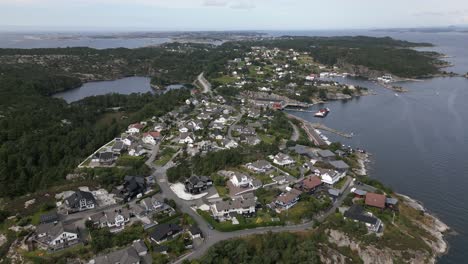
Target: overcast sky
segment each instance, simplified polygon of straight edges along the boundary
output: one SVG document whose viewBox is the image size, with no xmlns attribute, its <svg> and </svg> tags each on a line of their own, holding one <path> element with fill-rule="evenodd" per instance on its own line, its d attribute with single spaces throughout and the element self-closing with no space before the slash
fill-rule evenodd
<svg viewBox="0 0 468 264">
<path fill-rule="evenodd" d="M 440 26 L 468 24 L 468 0 L 394 0 L 390 1 L 378 0 L 327 0 L 323 1 L 309 0 L 0 0 L 0 27 L 5 28 L 16 26 L 38 29 L 111 29 L 194 30 L 271 30 L 294 29 L 298 30 L 403 27 L 417 27 Z"/>
</svg>

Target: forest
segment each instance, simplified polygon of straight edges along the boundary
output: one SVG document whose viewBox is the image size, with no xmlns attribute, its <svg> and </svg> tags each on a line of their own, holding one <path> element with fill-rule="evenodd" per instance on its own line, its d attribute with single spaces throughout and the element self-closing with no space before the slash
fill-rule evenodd
<svg viewBox="0 0 468 264">
<path fill-rule="evenodd" d="M 69 105 L 63 100 L 45 96 L 51 91 L 47 88 L 52 84 L 63 86 L 74 85 L 73 79 L 59 77 L 40 71 L 29 74 L 27 78 L 19 72 L 18 76 L 2 74 L 0 80 L 0 197 L 14 197 L 58 184 L 64 181 L 66 175 L 71 172 L 84 158 L 92 153 L 98 148 L 119 134 L 130 123 L 154 116 L 159 116 L 182 104 L 189 95 L 187 90 L 172 91 L 163 95 L 135 94 L 126 96 L 117 94 L 87 98 Z M 122 107 L 122 113 L 127 119 L 107 118 L 113 114 L 107 109 L 113 107 Z"/>
<path fill-rule="evenodd" d="M 318 242 L 316 236 L 309 235 L 301 235 L 290 233 L 268 233 L 263 235 L 252 236 L 245 239 L 234 239 L 220 242 L 212 247 L 205 256 L 198 261 L 194 261 L 191 263 L 223 263 L 227 264 L 232 263 L 254 263 L 263 264 L 286 263 L 306 263 L 311 264 L 316 263 L 320 263 Z"/>
</svg>

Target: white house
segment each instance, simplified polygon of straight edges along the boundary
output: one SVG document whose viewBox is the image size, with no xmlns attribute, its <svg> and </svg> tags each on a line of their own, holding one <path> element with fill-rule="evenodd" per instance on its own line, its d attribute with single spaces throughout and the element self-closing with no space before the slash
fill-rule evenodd
<svg viewBox="0 0 468 264">
<path fill-rule="evenodd" d="M 233 140 L 225 139 L 223 142 L 223 144 L 224 148 L 229 149 L 236 148 L 238 147 L 238 143 L 237 142 Z"/>
<path fill-rule="evenodd" d="M 160 138 L 160 133 L 155 131 L 151 131 L 153 132 L 145 133 L 143 136 L 142 141 L 147 144 L 156 145 Z"/>
<path fill-rule="evenodd" d="M 214 120 L 215 123 L 224 124 L 227 122 L 226 118 L 225 118 L 221 116 L 222 117 L 217 118 L 219 119 Z"/>
<path fill-rule="evenodd" d="M 183 126 L 184 127 L 180 127 L 179 130 L 180 133 L 187 133 L 189 131 L 187 127 Z"/>
<path fill-rule="evenodd" d="M 179 143 L 182 144 L 193 144 L 194 142 L 194 136 L 189 133 L 181 133 L 179 139 Z"/>
<path fill-rule="evenodd" d="M 109 228 L 111 232 L 118 232 L 124 229 L 126 224 L 130 222 L 130 214 L 127 208 L 123 208 L 118 210 L 111 210 L 97 213 L 92 215 L 88 218 L 93 224 L 95 226 L 100 228 L 107 227 Z"/>
<path fill-rule="evenodd" d="M 36 231 L 35 240 L 43 246 L 53 250 L 64 248 L 70 246 L 79 242 L 78 235 L 78 229 L 74 226 L 66 226 L 61 222 L 56 222 L 50 223 L 41 224 L 37 227 Z"/>
<path fill-rule="evenodd" d="M 253 179 L 247 175 L 240 173 L 236 172 L 232 172 L 230 176 L 230 180 L 233 185 L 237 187 L 244 187 L 242 188 L 250 187 L 252 184 Z"/>
<path fill-rule="evenodd" d="M 332 185 L 336 183 L 346 175 L 346 173 L 341 173 L 337 171 L 328 169 L 314 168 L 312 168 L 312 172 L 316 175 L 320 177 L 325 184 Z"/>
<path fill-rule="evenodd" d="M 127 132 L 127 133 L 131 134 L 135 134 L 140 133 L 140 132 L 144 127 L 144 125 L 139 123 L 137 123 L 129 125 Z"/>
<path fill-rule="evenodd" d="M 247 214 L 252 214 L 256 212 L 256 201 L 255 197 L 247 197 L 249 198 L 239 197 L 241 198 L 236 198 L 232 200 L 226 201 L 220 201 L 216 203 L 211 206 L 211 210 L 213 217 L 222 221 L 231 219 L 231 214 L 236 213 L 240 215 Z"/>
<path fill-rule="evenodd" d="M 273 163 L 282 166 L 287 166 L 291 165 L 295 163 L 295 160 L 290 157 L 290 156 L 283 153 L 278 153 L 273 159 Z"/>
<path fill-rule="evenodd" d="M 265 172 L 270 170 L 273 168 L 271 164 L 268 161 L 264 160 L 258 160 L 258 161 L 251 163 L 246 164 L 245 166 L 250 170 L 257 173 L 265 173 Z"/>
</svg>

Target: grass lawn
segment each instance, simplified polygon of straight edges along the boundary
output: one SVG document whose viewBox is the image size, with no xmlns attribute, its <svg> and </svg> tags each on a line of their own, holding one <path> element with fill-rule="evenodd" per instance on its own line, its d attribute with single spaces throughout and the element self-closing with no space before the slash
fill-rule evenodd
<svg viewBox="0 0 468 264">
<path fill-rule="evenodd" d="M 259 133 L 258 135 L 262 141 L 268 144 L 273 144 L 275 142 L 275 138 L 274 137 L 263 133 Z"/>
<path fill-rule="evenodd" d="M 223 84 L 228 84 L 233 83 L 237 80 L 236 79 L 235 77 L 227 76 L 228 75 L 224 76 L 214 79 L 213 81 L 215 81 L 219 82 Z"/>
<path fill-rule="evenodd" d="M 154 163 L 159 166 L 163 166 L 167 164 L 170 160 L 177 152 L 179 149 L 179 147 L 163 146 L 160 151 L 160 153 L 158 159 L 155 160 Z"/>
<path fill-rule="evenodd" d="M 310 208 L 308 208 L 307 203 L 308 202 L 303 201 L 299 201 L 298 203 L 288 210 L 281 212 L 280 217 L 281 220 L 285 222 L 292 222 L 296 224 L 300 223 L 304 215 L 308 212 Z"/>
<path fill-rule="evenodd" d="M 347 177 L 345 176 L 336 183 L 335 182 L 334 188 L 339 189 L 343 188 L 343 187 L 347 180 Z"/>
<path fill-rule="evenodd" d="M 197 210 L 197 213 L 203 217 L 207 222 L 217 230 L 223 232 L 229 232 L 246 229 L 251 229 L 260 227 L 273 226 L 279 226 L 285 224 L 281 221 L 273 222 L 270 216 L 266 216 L 262 214 L 258 214 L 256 217 L 249 218 L 245 218 L 241 216 L 237 217 L 239 224 L 234 226 L 231 221 L 218 222 L 212 217 L 210 213 L 205 211 Z"/>
<path fill-rule="evenodd" d="M 215 187 L 220 197 L 225 198 L 225 197 L 229 197 L 229 191 L 227 187 L 223 186 L 216 186 L 215 184 Z"/>
</svg>

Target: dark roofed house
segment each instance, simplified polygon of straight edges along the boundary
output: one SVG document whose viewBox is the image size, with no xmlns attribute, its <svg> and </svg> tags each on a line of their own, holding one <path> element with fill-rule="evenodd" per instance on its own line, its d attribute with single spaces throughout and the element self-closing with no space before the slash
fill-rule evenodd
<svg viewBox="0 0 468 264">
<path fill-rule="evenodd" d="M 111 252 L 107 254 L 99 256 L 89 263 L 100 264 L 148 264 L 152 263 L 151 257 L 148 253 L 148 250 L 145 244 L 140 240 L 133 242 L 133 245 L 116 251 Z"/>
<path fill-rule="evenodd" d="M 46 248 L 50 250 L 57 250 L 65 248 L 79 243 L 79 234 L 78 230 L 75 226 L 71 225 L 65 225 L 60 221 L 58 222 L 41 224 L 36 228 L 35 235 L 33 238 L 39 245 L 42 248 Z"/>
<path fill-rule="evenodd" d="M 52 212 L 40 215 L 40 222 L 41 224 L 48 223 L 53 223 L 59 221 L 59 217 L 56 211 Z"/>
<path fill-rule="evenodd" d="M 202 232 L 199 227 L 195 226 L 191 226 L 189 230 L 189 233 L 192 238 L 193 239 L 198 238 L 202 238 L 203 235 Z"/>
<path fill-rule="evenodd" d="M 393 209 L 397 209 L 398 201 L 398 199 L 396 198 L 386 198 L 386 206 L 389 208 Z"/>
<path fill-rule="evenodd" d="M 302 145 L 295 145 L 294 147 L 290 147 L 289 149 L 295 152 L 300 155 L 305 156 L 311 159 L 317 159 L 317 155 L 312 149 L 312 148 Z"/>
<path fill-rule="evenodd" d="M 297 203 L 302 192 L 296 189 L 291 189 L 290 191 L 283 193 L 277 197 L 277 198 L 274 203 L 275 205 L 276 211 L 279 213 L 284 210 L 286 210 L 292 207 Z"/>
<path fill-rule="evenodd" d="M 119 155 L 126 150 L 127 147 L 122 140 L 116 140 L 113 146 L 112 147 L 112 151 L 114 154 L 118 154 Z"/>
<path fill-rule="evenodd" d="M 366 194 L 365 203 L 366 205 L 375 207 L 383 209 L 385 208 L 386 199 L 385 195 L 381 194 L 372 193 L 368 193 Z"/>
<path fill-rule="evenodd" d="M 114 152 L 108 151 L 104 152 L 101 152 L 98 154 L 99 162 L 102 165 L 111 165 L 115 162 L 116 158 Z"/>
<path fill-rule="evenodd" d="M 332 151 L 328 150 L 321 150 L 317 152 L 317 153 L 320 158 L 325 161 L 330 161 L 335 160 L 336 156 Z"/>
<path fill-rule="evenodd" d="M 212 180 L 205 176 L 201 176 L 201 177 L 193 175 L 185 181 L 185 190 L 190 193 L 194 194 L 198 194 L 205 190 L 210 186 L 213 184 Z"/>
<path fill-rule="evenodd" d="M 328 163 L 332 166 L 333 166 L 334 169 L 340 172 L 346 172 L 348 171 L 350 167 L 344 161 L 340 160 L 335 160 L 337 161 L 332 161 Z"/>
<path fill-rule="evenodd" d="M 361 222 L 365 224 L 369 231 L 375 232 L 379 232 L 379 230 L 382 225 L 382 224 L 381 220 L 373 216 L 372 214 L 364 212 L 364 210 L 362 206 L 355 204 L 354 204 L 344 213 L 344 217 L 347 218 L 351 219 L 355 221 Z"/>
<path fill-rule="evenodd" d="M 121 191 L 121 195 L 123 195 L 124 199 L 127 201 L 131 200 L 139 194 L 141 194 L 145 193 L 147 186 L 146 187 L 146 182 L 144 177 L 136 176 L 125 176 L 124 181 L 123 188 Z"/>
<path fill-rule="evenodd" d="M 94 209 L 96 205 L 96 200 L 91 192 L 88 192 L 79 190 L 74 193 L 65 199 L 65 203 L 68 207 L 69 208 L 69 212 L 73 212 L 82 211 L 90 209 Z"/>
<path fill-rule="evenodd" d="M 183 229 L 178 225 L 177 224 L 165 223 L 166 224 L 161 224 L 155 227 L 154 231 L 150 234 L 150 239 L 156 243 L 159 244 L 173 238 L 177 236 L 181 233 Z"/>
</svg>

